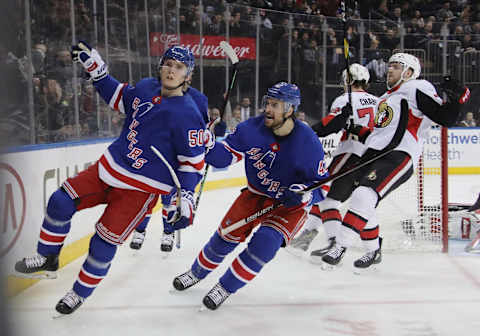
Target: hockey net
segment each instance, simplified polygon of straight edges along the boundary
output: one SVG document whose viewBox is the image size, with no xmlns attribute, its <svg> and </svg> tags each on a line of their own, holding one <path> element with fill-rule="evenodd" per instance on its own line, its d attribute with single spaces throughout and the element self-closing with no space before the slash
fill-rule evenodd
<svg viewBox="0 0 480 336">
<path fill-rule="evenodd" d="M 377 216 L 380 229 L 380 235 L 384 237 L 382 248 L 386 250 L 437 251 L 447 252 L 448 248 L 448 171 L 447 130 L 435 127 L 430 130 L 417 166 L 413 175 L 409 180 L 388 195 L 385 199 L 381 201 L 377 209 Z"/>
<path fill-rule="evenodd" d="M 377 208 L 377 218 L 380 230 L 380 234 L 383 238 L 382 249 L 390 251 L 448 251 L 448 191 L 446 182 L 447 172 L 447 161 L 448 157 L 446 151 L 447 131 L 437 127 L 430 130 L 416 169 L 410 179 L 388 195 L 380 202 Z M 330 138 L 322 141 L 328 157 L 335 149 L 338 139 Z M 349 200 L 342 205 L 342 215 L 347 211 Z M 359 238 L 355 246 L 363 250 L 362 243 Z M 442 142 L 446 148 L 442 151 Z"/>
</svg>

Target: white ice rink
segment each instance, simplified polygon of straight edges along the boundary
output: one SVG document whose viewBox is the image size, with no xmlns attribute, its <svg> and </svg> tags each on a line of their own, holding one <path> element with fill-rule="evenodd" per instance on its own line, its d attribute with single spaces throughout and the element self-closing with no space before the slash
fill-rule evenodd
<svg viewBox="0 0 480 336">
<path fill-rule="evenodd" d="M 242 335 L 310 335 L 395 336 L 480 335 L 480 256 L 455 256 L 439 253 L 384 253 L 381 268 L 375 272 L 359 276 L 352 273 L 352 262 L 361 255 L 361 251 L 350 251 L 344 259 L 343 267 L 333 272 L 326 272 L 309 262 L 307 256 L 295 257 L 282 249 L 252 282 L 233 295 L 216 311 L 199 311 L 202 298 L 229 266 L 231 259 L 243 249 L 243 245 L 237 248 L 221 266 L 196 286 L 184 292 L 176 292 L 171 285 L 173 278 L 189 268 L 201 247 L 205 244 L 240 188 L 204 192 L 194 226 L 183 232 L 182 248 L 163 260 L 160 253 L 161 221 L 158 215 L 152 218 L 144 247 L 138 252 L 131 251 L 127 244 L 120 249 L 107 277 L 78 311 L 71 316 L 53 320 L 55 304 L 71 287 L 78 273 L 83 257 L 60 270 L 60 278 L 56 280 L 43 280 L 11 300 L 12 320 L 15 335 L 55 336 L 68 335 L 96 335 L 135 336 L 158 335 L 178 336 L 183 335 L 229 336 Z M 471 202 L 480 190 L 480 183 L 476 175 L 466 179 L 463 188 L 455 188 L 460 196 L 450 197 L 451 201 Z M 317 236 L 312 248 L 324 245 L 324 237 Z"/>
</svg>

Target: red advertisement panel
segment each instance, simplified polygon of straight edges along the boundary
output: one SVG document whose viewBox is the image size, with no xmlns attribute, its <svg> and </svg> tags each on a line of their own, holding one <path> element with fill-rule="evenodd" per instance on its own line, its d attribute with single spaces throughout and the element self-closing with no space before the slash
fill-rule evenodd
<svg viewBox="0 0 480 336">
<path fill-rule="evenodd" d="M 182 34 L 180 36 L 180 44 L 177 40 L 177 35 L 173 34 L 164 34 L 157 32 L 152 32 L 150 35 L 150 46 L 151 56 L 162 56 L 164 49 L 174 45 L 179 45 L 189 47 L 196 57 L 200 57 L 200 35 Z M 246 59 L 253 60 L 256 58 L 255 38 L 245 37 L 230 37 L 230 43 L 241 61 Z M 221 41 L 225 40 L 225 36 L 213 36 L 207 35 L 202 37 L 202 44 L 203 57 L 209 59 L 221 59 L 225 57 L 225 55 L 219 45 Z"/>
</svg>

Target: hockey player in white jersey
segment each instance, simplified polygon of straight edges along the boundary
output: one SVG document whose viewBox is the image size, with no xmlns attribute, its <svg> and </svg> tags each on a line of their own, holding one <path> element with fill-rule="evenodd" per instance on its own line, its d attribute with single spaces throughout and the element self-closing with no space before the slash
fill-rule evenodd
<svg viewBox="0 0 480 336">
<path fill-rule="evenodd" d="M 375 208 L 383 198 L 410 178 L 418 161 L 427 131 L 435 122 L 443 126 L 452 126 L 459 115 L 459 105 L 465 103 L 469 96 L 469 89 L 457 84 L 447 76 L 441 86 L 445 95 L 445 101 L 438 95 L 434 86 L 428 81 L 418 79 L 421 69 L 419 61 L 415 56 L 404 53 L 398 53 L 391 56 L 388 67 L 387 80 L 388 91 L 383 95 L 376 111 L 374 122 L 374 129 L 366 140 L 365 144 L 368 148 L 362 159 L 375 157 L 381 153 L 387 153 L 381 158 L 362 168 L 357 176 L 358 186 L 352 193 L 349 209 L 343 217 L 341 229 L 335 245 L 321 258 L 327 268 L 340 262 L 346 251 L 363 231 L 374 228 L 370 220 L 375 216 Z M 380 241 L 375 250 L 371 250 L 362 257 L 354 262 L 354 267 L 358 269 L 365 269 L 380 261 L 381 246 Z M 371 232 L 371 237 L 378 236 L 378 228 L 375 223 L 376 230 Z"/>
<path fill-rule="evenodd" d="M 350 80 L 347 81 L 347 71 L 343 70 L 342 81 L 345 92 L 334 100 L 330 109 L 330 113 L 317 124 L 312 127 L 320 138 L 336 132 L 344 130 L 339 144 L 333 155 L 332 161 L 329 167 L 329 174 L 337 173 L 342 167 L 347 167 L 355 164 L 365 152 L 366 148 L 363 142 L 373 129 L 375 108 L 380 98 L 366 92 L 370 77 L 368 69 L 359 64 L 355 63 L 349 66 Z M 313 206 L 305 225 L 304 231 L 291 243 L 290 250 L 306 251 L 312 241 L 318 233 L 318 229 L 322 222 L 329 242 L 327 247 L 311 252 L 312 261 L 319 259 L 334 245 L 336 236 L 341 224 L 342 219 L 339 209 L 340 205 L 347 200 L 353 191 L 356 174 L 352 173 L 332 183 L 325 200 Z M 366 230 L 361 236 L 368 246 L 376 243 L 370 239 L 370 230 Z M 351 100 L 352 106 L 350 109 L 349 102 L 348 85 L 351 85 Z M 351 115 L 354 123 L 346 128 L 347 122 Z M 370 221 L 373 225 L 374 218 Z"/>
</svg>

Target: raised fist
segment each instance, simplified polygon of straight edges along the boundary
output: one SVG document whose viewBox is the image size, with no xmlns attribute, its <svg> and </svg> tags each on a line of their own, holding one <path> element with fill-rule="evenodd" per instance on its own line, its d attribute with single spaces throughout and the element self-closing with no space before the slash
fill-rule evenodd
<svg viewBox="0 0 480 336">
<path fill-rule="evenodd" d="M 470 91 L 468 87 L 463 86 L 458 82 L 450 76 L 444 76 L 443 81 L 440 85 L 440 87 L 445 93 L 450 101 L 462 104 L 466 103 L 470 97 Z"/>
<path fill-rule="evenodd" d="M 108 74 L 108 69 L 106 65 L 97 51 L 89 46 L 86 42 L 81 41 L 77 44 L 71 47 L 71 56 L 73 61 L 81 63 L 86 73 L 95 81 L 97 81 L 107 76 Z"/>
</svg>

